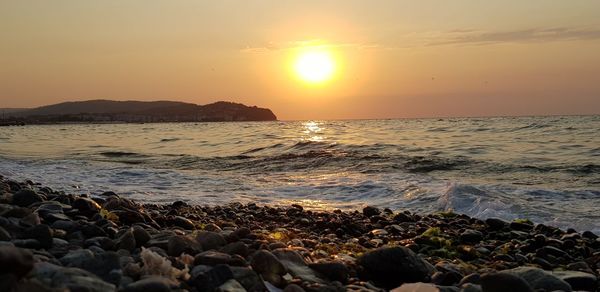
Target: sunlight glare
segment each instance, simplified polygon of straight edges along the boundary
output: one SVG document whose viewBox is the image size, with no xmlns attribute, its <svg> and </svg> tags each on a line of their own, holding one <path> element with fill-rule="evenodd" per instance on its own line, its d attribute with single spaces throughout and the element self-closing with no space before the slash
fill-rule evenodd
<svg viewBox="0 0 600 292">
<path fill-rule="evenodd" d="M 295 70 L 297 75 L 304 81 L 310 83 L 321 83 L 332 78 L 335 69 L 335 65 L 333 59 L 329 53 L 324 51 L 310 51 L 300 54 L 295 63 Z"/>
</svg>

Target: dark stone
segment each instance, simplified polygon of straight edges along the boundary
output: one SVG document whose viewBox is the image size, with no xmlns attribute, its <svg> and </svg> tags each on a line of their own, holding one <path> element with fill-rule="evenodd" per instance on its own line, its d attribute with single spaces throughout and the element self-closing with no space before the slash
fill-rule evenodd
<svg viewBox="0 0 600 292">
<path fill-rule="evenodd" d="M 115 244 L 113 240 L 107 237 L 103 237 L 99 236 L 101 237 L 95 237 L 85 240 L 84 244 L 86 247 L 95 246 L 99 247 L 105 250 L 111 250 L 115 248 Z"/>
<path fill-rule="evenodd" d="M 0 241 L 10 241 L 12 238 L 9 232 L 4 229 L 4 228 L 0 226 Z"/>
<path fill-rule="evenodd" d="M 566 282 L 571 286 L 573 290 L 582 291 L 598 291 L 598 281 L 597 277 L 593 274 L 581 272 L 573 271 L 554 271 L 553 275 Z"/>
<path fill-rule="evenodd" d="M 489 218 L 485 220 L 485 223 L 493 230 L 499 230 L 509 225 L 509 223 L 503 220 L 496 218 Z"/>
<path fill-rule="evenodd" d="M 414 218 L 411 216 L 403 212 L 396 214 L 393 219 L 395 219 L 393 220 L 400 223 L 405 222 L 414 222 Z"/>
<path fill-rule="evenodd" d="M 357 263 L 363 267 L 366 279 L 372 279 L 376 285 L 383 287 L 387 289 L 392 289 L 399 286 L 403 283 L 412 282 L 428 282 L 433 272 L 433 267 L 422 259 L 409 249 L 404 247 L 398 246 L 399 247 L 384 248 L 373 250 L 368 252 L 358 259 Z"/>
<path fill-rule="evenodd" d="M 72 207 L 79 210 L 80 213 L 86 216 L 92 216 L 97 213 L 98 213 L 101 208 L 101 206 L 93 200 L 89 198 L 83 197 L 79 197 L 72 202 Z"/>
<path fill-rule="evenodd" d="M 223 246 L 227 243 L 225 239 L 221 234 L 213 232 L 207 231 L 201 231 L 196 235 L 196 239 L 201 245 L 203 250 L 217 249 L 222 246 Z"/>
<path fill-rule="evenodd" d="M 39 242 L 41 247 L 47 249 L 51 247 L 53 243 L 52 235 L 52 231 L 49 226 L 44 224 L 40 224 L 32 227 L 28 229 L 23 232 L 22 237 L 28 239 L 34 239 Z"/>
<path fill-rule="evenodd" d="M 143 228 L 140 226 L 135 225 L 137 226 L 133 226 L 133 230 L 132 230 L 136 243 L 136 247 L 140 247 L 147 243 L 151 238 L 150 234 Z"/>
<path fill-rule="evenodd" d="M 333 281 L 338 281 L 342 283 L 347 283 L 349 276 L 349 271 L 348 267 L 344 264 L 339 262 L 323 262 L 321 263 L 317 263 L 309 264 L 309 267 Z"/>
<path fill-rule="evenodd" d="M 194 265 L 205 265 L 214 266 L 222 264 L 229 264 L 231 260 L 232 259 L 230 255 L 212 250 L 210 250 L 197 254 L 195 257 L 194 261 Z"/>
<path fill-rule="evenodd" d="M 514 230 L 521 231 L 529 231 L 533 230 L 534 226 L 531 224 L 523 222 L 516 222 L 514 221 L 510 223 L 510 228 Z"/>
<path fill-rule="evenodd" d="M 518 276 L 507 273 L 501 273 L 484 274 L 481 278 L 481 286 L 483 292 L 505 292 L 509 291 L 514 292 L 534 292 L 534 291 L 525 280 Z"/>
<path fill-rule="evenodd" d="M 276 256 L 270 252 L 265 250 L 258 250 L 252 257 L 250 264 L 252 266 L 253 270 L 260 274 L 269 274 L 282 275 L 286 273 L 286 269 Z"/>
<path fill-rule="evenodd" d="M 81 229 L 82 233 L 87 237 L 107 236 L 108 234 L 100 227 L 94 224 L 86 224 L 88 225 L 84 225 Z"/>
<path fill-rule="evenodd" d="M 370 206 L 366 206 L 368 207 L 363 208 L 362 213 L 367 217 L 377 216 L 377 215 L 381 214 L 381 212 L 378 208 Z"/>
<path fill-rule="evenodd" d="M 193 230 L 196 228 L 195 227 L 194 223 L 190 220 L 186 218 L 179 216 L 175 216 L 173 219 L 172 224 L 175 226 L 177 226 L 187 230 Z"/>
<path fill-rule="evenodd" d="M 122 249 L 130 251 L 136 248 L 136 244 L 135 237 L 133 233 L 133 230 L 131 228 L 126 231 L 118 238 L 116 242 L 117 246 L 118 249 Z"/>
<path fill-rule="evenodd" d="M 594 240 L 598 238 L 598 236 L 592 232 L 590 231 L 584 231 L 582 234 L 583 237 L 589 239 Z"/>
<path fill-rule="evenodd" d="M 167 292 L 172 291 L 171 286 L 171 280 L 162 277 L 156 276 L 152 276 L 132 283 L 128 285 L 120 291 L 125 292 Z"/>
<path fill-rule="evenodd" d="M 218 265 L 204 273 L 201 273 L 191 280 L 198 291 L 205 291 L 210 292 L 215 291 L 218 287 L 222 285 L 229 280 L 235 278 L 230 268 L 226 265 Z"/>
<path fill-rule="evenodd" d="M 29 251 L 24 249 L 8 246 L 0 246 L 0 274 L 14 274 L 18 278 L 25 276 L 33 267 L 34 261 L 33 254 Z"/>
<path fill-rule="evenodd" d="M 13 204 L 18 205 L 16 206 L 26 207 L 34 203 L 41 202 L 45 200 L 42 196 L 38 194 L 34 191 L 29 189 L 22 189 L 14 194 L 13 199 Z"/>
<path fill-rule="evenodd" d="M 249 268 L 243 267 L 230 267 L 235 279 L 249 292 L 261 292 L 266 290 L 262 281 L 256 272 Z"/>
<path fill-rule="evenodd" d="M 532 288 L 536 290 L 542 289 L 548 291 L 562 290 L 563 291 L 572 291 L 570 285 L 566 282 L 553 275 L 538 268 L 530 267 L 519 267 L 513 269 L 505 270 L 500 273 L 507 273 L 518 276 L 525 280 L 529 285 Z"/>
<path fill-rule="evenodd" d="M 228 244 L 221 248 L 222 253 L 223 252 L 231 255 L 236 254 L 241 256 L 244 257 L 248 256 L 249 252 L 248 246 L 244 243 L 240 241 L 236 241 Z"/>
<path fill-rule="evenodd" d="M 195 255 L 202 251 L 202 246 L 196 241 L 186 236 L 180 235 L 169 237 L 168 242 L 168 246 L 167 251 L 168 255 L 173 256 L 178 256 L 184 253 L 192 255 Z"/>
<path fill-rule="evenodd" d="M 111 271 L 122 268 L 120 266 L 120 256 L 115 252 L 111 251 L 99 254 L 94 254 L 88 250 L 78 250 L 78 251 L 69 253 L 60 259 L 61 263 L 66 266 L 79 268 L 90 272 L 96 275 L 106 281 L 111 282 Z"/>
<path fill-rule="evenodd" d="M 476 243 L 482 240 L 483 239 L 483 235 L 480 231 L 468 229 L 464 231 L 460 236 L 461 241 L 469 243 Z"/>
</svg>

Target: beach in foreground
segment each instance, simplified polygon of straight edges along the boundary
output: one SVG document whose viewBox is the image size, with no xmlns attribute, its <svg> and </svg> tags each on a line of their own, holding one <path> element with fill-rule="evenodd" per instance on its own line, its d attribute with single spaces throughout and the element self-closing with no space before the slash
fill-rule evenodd
<svg viewBox="0 0 600 292">
<path fill-rule="evenodd" d="M 193 206 L 181 201 L 160 205 L 132 201 L 112 192 L 106 192 L 94 198 L 58 192 L 30 181 L 19 182 L 2 177 L 0 186 L 0 291 L 292 291 L 466 291 L 597 291 L 600 260 L 600 241 L 594 233 L 587 231 L 564 230 L 523 220 L 509 222 L 497 219 L 482 220 L 452 213 L 419 214 L 367 207 L 360 211 L 309 211 L 298 205 L 274 207 L 235 203 L 219 206 Z"/>
</svg>

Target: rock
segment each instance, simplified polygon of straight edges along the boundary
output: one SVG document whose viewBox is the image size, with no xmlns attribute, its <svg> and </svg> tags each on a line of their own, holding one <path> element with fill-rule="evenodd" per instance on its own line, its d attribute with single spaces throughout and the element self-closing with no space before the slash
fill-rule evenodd
<svg viewBox="0 0 600 292">
<path fill-rule="evenodd" d="M 231 255 L 236 254 L 241 256 L 244 257 L 248 256 L 249 252 L 248 246 L 244 243 L 240 241 L 236 241 L 228 244 L 221 248 L 222 253 L 223 252 Z"/>
<path fill-rule="evenodd" d="M 493 230 L 499 230 L 509 225 L 509 223 L 503 220 L 496 218 L 489 218 L 485 220 L 485 223 Z"/>
<path fill-rule="evenodd" d="M 10 241 L 12 238 L 9 232 L 4 229 L 4 228 L 0 226 L 0 241 Z"/>
<path fill-rule="evenodd" d="M 40 224 L 32 227 L 28 229 L 23 232 L 22 237 L 28 239 L 34 239 L 39 242 L 41 247 L 47 249 L 51 247 L 53 242 L 52 237 L 52 231 L 49 226 L 44 224 Z"/>
<path fill-rule="evenodd" d="M 434 270 L 433 267 L 422 259 L 409 249 L 404 247 L 400 246 L 396 247 L 382 248 L 374 250 L 368 252 L 358 259 L 357 263 L 364 268 L 366 274 L 366 278 L 372 279 L 376 285 L 383 287 L 387 289 L 392 289 L 404 283 L 417 282 L 428 282 Z"/>
<path fill-rule="evenodd" d="M 76 209 L 82 214 L 86 216 L 92 216 L 100 211 L 101 207 L 100 205 L 93 200 L 89 198 L 83 197 L 79 197 L 73 201 L 71 206 Z"/>
<path fill-rule="evenodd" d="M 544 289 L 548 291 L 562 290 L 567 292 L 572 291 L 571 287 L 568 283 L 553 275 L 541 269 L 532 267 L 519 267 L 508 270 L 505 270 L 500 273 L 506 273 L 518 276 L 525 280 L 529 285 L 533 289 Z M 483 292 L 486 292 L 485 288 Z"/>
<path fill-rule="evenodd" d="M 74 267 L 82 269 L 92 273 L 104 280 L 110 282 L 113 280 L 111 273 L 114 270 L 121 269 L 119 255 L 115 252 L 107 252 L 99 254 L 95 254 L 88 250 L 82 249 L 84 250 L 77 250 L 69 253 L 60 259 L 64 266 L 70 267 Z"/>
<path fill-rule="evenodd" d="M 399 212 L 401 213 L 397 213 L 393 218 L 393 220 L 400 223 L 405 222 L 413 222 L 415 221 L 413 217 L 408 214 L 407 214 L 403 212 Z"/>
<path fill-rule="evenodd" d="M 279 260 L 284 266 L 289 273 L 295 278 L 314 283 L 324 283 L 324 281 L 318 277 L 313 270 L 308 267 L 306 263 L 302 257 L 299 253 L 292 249 L 280 248 L 273 251 L 273 253 Z"/>
<path fill-rule="evenodd" d="M 34 191 L 29 189 L 22 189 L 14 194 L 13 199 L 13 204 L 18 205 L 16 206 L 26 207 L 34 203 L 41 202 L 45 200 L 42 196 L 38 194 Z"/>
<path fill-rule="evenodd" d="M 131 227 L 134 229 L 132 230 L 136 243 L 136 247 L 140 247 L 147 243 L 151 238 L 150 234 L 145 229 L 140 226 L 136 226 Z"/>
<path fill-rule="evenodd" d="M 377 216 L 377 215 L 381 214 L 381 212 L 378 208 L 370 206 L 366 206 L 368 207 L 363 208 L 362 213 L 367 217 Z"/>
<path fill-rule="evenodd" d="M 40 262 L 35 264 L 32 274 L 33 277 L 39 279 L 43 279 L 43 282 L 49 283 L 51 287 L 58 288 L 65 288 L 71 291 L 102 292 L 107 291 L 116 291 L 116 287 L 98 278 L 93 274 L 84 270 L 76 268 L 68 268 L 62 267 L 46 262 Z"/>
<path fill-rule="evenodd" d="M 505 292 L 509 291 L 514 292 L 535 292 L 524 279 L 516 275 L 509 273 L 505 273 L 501 272 L 497 273 L 486 274 L 482 275 L 481 280 L 482 285 L 481 286 L 483 292 Z"/>
<path fill-rule="evenodd" d="M 124 289 L 119 291 L 126 292 L 167 292 L 172 291 L 171 287 L 174 283 L 169 279 L 163 277 L 155 276 L 145 278 L 127 285 Z"/>
<path fill-rule="evenodd" d="M 404 284 L 394 289 L 390 290 L 390 292 L 440 292 L 440 288 L 439 290 L 435 285 L 427 283 L 412 283 L 408 284 Z"/>
<path fill-rule="evenodd" d="M 204 273 L 197 275 L 192 281 L 194 285 L 198 291 L 215 291 L 219 287 L 231 279 L 233 279 L 233 274 L 230 268 L 226 265 L 218 265 Z"/>
<path fill-rule="evenodd" d="M 255 292 L 259 292 L 265 291 L 265 288 L 263 282 L 260 278 L 256 272 L 249 268 L 243 267 L 230 267 L 235 279 L 248 291 Z"/>
<path fill-rule="evenodd" d="M 466 283 L 460 287 L 460 292 L 482 292 L 482 289 L 480 285 L 476 285 L 471 283 Z"/>
<path fill-rule="evenodd" d="M 253 256 L 251 260 L 250 265 L 252 266 L 253 270 L 260 274 L 269 274 L 282 275 L 286 273 L 285 268 L 278 258 L 270 252 L 265 250 L 258 250 Z"/>
<path fill-rule="evenodd" d="M 173 256 L 178 256 L 184 253 L 192 255 L 195 255 L 201 252 L 202 250 L 200 243 L 186 236 L 180 235 L 169 237 L 168 242 L 168 246 L 167 251 L 168 255 Z"/>
<path fill-rule="evenodd" d="M 34 260 L 33 255 L 30 251 L 23 249 L 10 246 L 0 246 L 0 274 L 11 274 L 16 275 L 17 279 L 22 277 L 26 275 L 33 268 L 34 264 Z"/>
<path fill-rule="evenodd" d="M 514 230 L 523 231 L 529 231 L 533 230 L 534 226 L 532 224 L 524 222 L 522 222 L 514 221 L 510 223 L 510 228 Z"/>
<path fill-rule="evenodd" d="M 206 250 L 217 249 L 222 246 L 223 246 L 227 243 L 225 239 L 221 234 L 213 232 L 207 231 L 201 231 L 196 234 L 195 238 L 201 245 L 203 250 Z"/>
<path fill-rule="evenodd" d="M 173 219 L 172 224 L 178 227 L 180 227 L 187 230 L 194 230 L 195 228 L 195 224 L 190 220 L 186 218 L 179 216 L 175 216 Z"/>
<path fill-rule="evenodd" d="M 133 233 L 133 230 L 131 228 L 127 230 L 116 240 L 117 248 L 126 250 L 131 251 L 136 248 L 136 244 L 135 237 Z"/>
<path fill-rule="evenodd" d="M 283 292 L 305 292 L 305 290 L 303 288 L 296 284 L 288 284 L 283 290 Z"/>
<path fill-rule="evenodd" d="M 114 241 L 107 237 L 100 236 L 98 237 L 93 237 L 88 239 L 84 241 L 84 246 L 88 247 L 92 246 L 96 246 L 101 248 L 104 250 L 112 250 L 116 247 Z"/>
<path fill-rule="evenodd" d="M 234 279 L 230 279 L 215 290 L 218 292 L 245 292 L 247 291 L 239 282 Z"/>
<path fill-rule="evenodd" d="M 349 276 L 349 271 L 348 267 L 344 264 L 339 262 L 323 262 L 321 263 L 317 263 L 309 264 L 309 267 L 333 281 L 338 281 L 342 283 L 347 283 Z"/>
<path fill-rule="evenodd" d="M 464 231 L 460 236 L 461 241 L 469 243 L 476 243 L 482 240 L 483 239 L 483 235 L 480 231 L 468 229 Z"/>
<path fill-rule="evenodd" d="M 213 266 L 223 264 L 229 264 L 232 260 L 230 255 L 212 250 L 208 250 L 210 251 L 205 251 L 196 255 L 194 261 L 194 265 L 204 265 Z"/>
<path fill-rule="evenodd" d="M 593 274 L 583 272 L 573 271 L 555 271 L 551 274 L 566 282 L 570 285 L 573 290 L 590 291 L 597 291 L 599 287 L 598 286 L 597 277 Z"/>
</svg>

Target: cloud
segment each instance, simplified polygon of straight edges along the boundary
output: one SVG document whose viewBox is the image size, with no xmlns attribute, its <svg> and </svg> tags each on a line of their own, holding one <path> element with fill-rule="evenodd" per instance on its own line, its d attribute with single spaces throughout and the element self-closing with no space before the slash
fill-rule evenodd
<svg viewBox="0 0 600 292">
<path fill-rule="evenodd" d="M 471 29 L 457 29 L 445 31 L 414 32 L 406 34 L 401 34 L 391 40 L 376 42 L 328 42 L 318 39 L 299 41 L 291 41 L 278 43 L 274 42 L 268 42 L 261 45 L 248 45 L 241 49 L 242 52 L 255 53 L 261 53 L 293 49 L 302 47 L 347 48 L 385 50 L 406 49 L 431 46 L 452 45 L 491 45 L 505 43 L 536 43 L 566 41 L 589 41 L 600 40 L 600 28 L 554 27 L 556 28 L 534 28 L 505 31 L 486 31 Z"/>
<path fill-rule="evenodd" d="M 296 41 L 285 42 L 281 43 L 269 42 L 262 45 L 248 45 L 241 49 L 242 52 L 253 53 L 259 53 L 277 51 L 293 49 L 305 47 L 316 48 L 346 48 L 369 49 L 379 48 L 380 45 L 373 43 L 360 43 L 344 42 L 340 43 L 330 42 L 332 43 L 317 39 L 314 40 Z"/>
<path fill-rule="evenodd" d="M 560 27 L 556 28 L 537 28 L 518 30 L 494 32 L 490 32 L 470 30 L 458 31 L 457 30 L 448 32 L 450 36 L 440 40 L 428 43 L 427 45 L 475 44 L 480 45 L 504 43 L 535 43 L 544 42 L 567 41 L 579 41 L 600 40 L 600 29 L 589 29 L 577 28 Z"/>
</svg>

